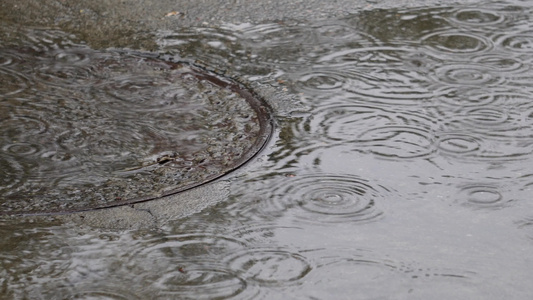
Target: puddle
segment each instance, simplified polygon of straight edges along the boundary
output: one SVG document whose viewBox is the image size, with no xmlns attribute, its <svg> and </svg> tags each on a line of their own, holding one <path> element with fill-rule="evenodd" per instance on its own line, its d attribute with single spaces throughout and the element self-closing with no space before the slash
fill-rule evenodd
<svg viewBox="0 0 533 300">
<path fill-rule="evenodd" d="M 41 214 L 80 211 L 140 202 L 176 193 L 215 179 L 243 164 L 262 148 L 270 134 L 271 126 L 266 106 L 249 91 L 239 84 L 194 66 L 162 60 L 153 55 L 122 51 L 96 51 L 73 41 L 64 33 L 29 29 L 19 35 L 16 45 L 0 50 L 3 54 L 0 77 L 3 82 L 0 106 L 0 140 L 2 144 L 0 164 L 5 171 L 0 179 L 0 191 L 2 214 Z M 15 28 L 7 27 L 4 32 L 20 34 Z"/>
<path fill-rule="evenodd" d="M 168 58 L 191 60 L 251 84 L 257 92 L 267 87 L 278 92 L 266 95 L 273 107 L 283 107 L 286 99 L 298 99 L 301 105 L 297 111 L 274 111 L 276 130 L 271 143 L 246 168 L 223 178 L 226 188 L 222 201 L 184 218 L 172 218 L 148 229 L 128 230 L 97 228 L 55 217 L 1 219 L 0 294 L 13 298 L 56 298 L 255 299 L 479 299 L 526 298 L 532 295 L 530 254 L 533 246 L 531 203 L 533 137 L 531 72 L 533 32 L 532 8 L 525 2 L 504 1 L 467 5 L 379 9 L 371 6 L 329 18 L 289 18 L 275 21 L 219 23 L 185 27 L 166 27 L 152 32 L 159 50 Z M 76 41 L 37 56 L 49 70 L 51 60 L 65 60 L 71 67 L 91 61 L 79 55 L 115 61 L 117 56 L 143 70 L 148 61 L 168 67 L 167 62 L 129 52 L 92 50 Z M 14 56 L 0 59 L 1 77 L 14 84 L 3 85 L 2 117 L 9 117 L 12 109 L 29 109 L 19 97 L 35 90 L 47 95 L 31 77 L 39 72 L 12 73 L 9 66 L 25 64 Z M 110 85 L 90 84 L 102 88 L 79 94 L 120 100 L 104 111 L 150 115 L 165 103 L 150 102 L 156 107 L 136 106 L 116 90 L 141 98 L 146 94 L 112 76 Z M 52 130 L 36 116 L 24 114 L 13 120 L 9 135 L 28 133 L 33 137 Z M 1 150 L 24 157 L 41 153 L 28 139 L 4 144 Z M 52 80 L 52 91 L 65 89 L 64 80 L 78 74 L 68 67 L 68 77 L 55 73 L 38 81 Z M 0 175 L 7 194 L 21 185 L 16 176 Z M 147 158 L 159 168 L 176 162 L 171 152 L 160 165 L 149 147 Z M 70 137 L 61 140 L 73 146 L 81 132 L 73 130 Z M 155 216 L 155 207 L 141 206 L 147 218 Z M 6 172 L 16 174 L 21 168 L 4 163 Z M 185 118 L 193 103 L 183 103 L 188 110 L 175 112 Z M 164 97 L 173 93 L 159 87 L 154 91 Z M 188 203 L 176 200 L 172 209 Z M 68 111 L 80 114 L 70 102 Z M 150 82 L 142 75 L 138 84 Z M 117 138 L 122 137 L 120 127 L 116 127 Z M 83 213 L 73 218 L 88 218 Z M 187 11 L 178 18 L 188 18 Z"/>
</svg>

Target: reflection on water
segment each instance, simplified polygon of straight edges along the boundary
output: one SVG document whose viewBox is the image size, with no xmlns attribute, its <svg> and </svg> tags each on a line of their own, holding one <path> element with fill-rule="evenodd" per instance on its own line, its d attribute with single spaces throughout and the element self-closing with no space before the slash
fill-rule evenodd
<svg viewBox="0 0 533 300">
<path fill-rule="evenodd" d="M 525 299 L 533 293 L 530 283 L 533 216 L 531 212 L 533 125 L 531 71 L 533 36 L 531 8 L 501 3 L 474 7 L 372 10 L 336 20 L 258 24 L 227 24 L 220 28 L 191 28 L 159 32 L 161 50 L 217 67 L 256 83 L 272 85 L 300 98 L 309 110 L 278 119 L 279 135 L 264 157 L 233 178 L 230 199 L 200 213 L 170 223 L 156 231 L 111 232 L 52 224 L 39 225 L 10 220 L 2 224 L 0 293 L 15 298 L 69 298 L 120 299 L 125 298 L 186 299 L 500 299 L 507 297 Z M 19 84 L 0 87 L 4 95 L 19 94 L 30 88 L 29 78 L 10 73 L 2 66 L 2 78 Z M 47 129 L 42 120 L 24 116 L 6 121 L 19 124 L 10 128 L 36 134 Z M 8 160 L 0 179 L 8 191 L 20 184 L 14 176 L 21 166 Z M 28 156 L 41 151 L 26 140 L 6 145 L 3 150 Z M 0 59 L 1 66 L 20 62 L 14 52 Z M 78 52 L 58 59 L 78 62 Z M 71 135 L 83 134 L 80 129 L 72 131 Z"/>
</svg>

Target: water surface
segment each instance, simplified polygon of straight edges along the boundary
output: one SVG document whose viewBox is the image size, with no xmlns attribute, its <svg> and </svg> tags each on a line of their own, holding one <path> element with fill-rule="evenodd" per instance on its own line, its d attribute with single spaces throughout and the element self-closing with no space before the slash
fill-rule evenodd
<svg viewBox="0 0 533 300">
<path fill-rule="evenodd" d="M 344 18 L 309 22 L 289 21 L 254 24 L 227 24 L 219 28 L 187 28 L 158 32 L 160 51 L 225 70 L 255 84 L 274 87 L 298 98 L 306 109 L 277 116 L 277 136 L 258 159 L 236 175 L 227 178 L 231 195 L 228 200 L 184 219 L 175 220 L 155 230 L 120 232 L 41 221 L 38 225 L 30 219 L 2 221 L 1 264 L 2 294 L 15 298 L 182 299 L 527 299 L 533 292 L 529 279 L 532 275 L 533 219 L 531 208 L 533 125 L 532 87 L 533 27 L 531 8 L 524 2 L 495 2 L 473 6 L 427 7 L 416 9 L 365 10 Z"/>
</svg>

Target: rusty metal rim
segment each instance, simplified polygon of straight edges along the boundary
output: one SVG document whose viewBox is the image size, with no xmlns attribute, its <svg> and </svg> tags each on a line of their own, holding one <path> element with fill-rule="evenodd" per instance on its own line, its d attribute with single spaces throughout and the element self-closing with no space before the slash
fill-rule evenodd
<svg viewBox="0 0 533 300">
<path fill-rule="evenodd" d="M 254 143 L 235 161 L 232 167 L 222 173 L 210 175 L 203 180 L 185 185 L 156 196 L 149 196 L 130 199 L 116 200 L 99 206 L 61 210 L 57 209 L 32 212 L 24 211 L 0 211 L 0 215 L 9 216 L 41 216 L 60 215 L 100 210 L 128 205 L 132 205 L 159 199 L 187 191 L 212 182 L 238 169 L 248 162 L 264 149 L 271 137 L 274 131 L 274 123 L 271 108 L 262 98 L 239 82 L 231 78 L 225 77 L 215 72 L 188 62 L 180 61 L 174 62 L 157 58 L 157 56 L 148 56 L 141 54 L 136 54 L 146 59 L 156 60 L 163 62 L 169 65 L 171 69 L 179 69 L 181 64 L 189 67 L 192 71 L 182 73 L 182 75 L 191 75 L 200 80 L 205 80 L 210 82 L 221 88 L 228 89 L 236 93 L 241 97 L 249 104 L 256 114 L 260 126 L 258 136 Z"/>
</svg>

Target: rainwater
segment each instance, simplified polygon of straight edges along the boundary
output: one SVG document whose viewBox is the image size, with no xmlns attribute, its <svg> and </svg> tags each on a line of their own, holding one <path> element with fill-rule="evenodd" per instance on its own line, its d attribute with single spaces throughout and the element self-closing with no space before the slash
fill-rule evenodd
<svg viewBox="0 0 533 300">
<path fill-rule="evenodd" d="M 533 155 L 533 70 L 533 11 L 526 1 L 515 4 L 497 2 L 484 5 L 403 9 L 369 9 L 337 19 L 231 24 L 157 31 L 157 43 L 162 54 L 225 70 L 251 85 L 274 87 L 301 103 L 301 109 L 285 112 L 274 109 L 277 131 L 267 148 L 240 172 L 222 179 L 227 185 L 227 199 L 198 213 L 151 228 L 119 231 L 65 223 L 55 218 L 6 218 L 0 228 L 0 295 L 8 299 L 527 299 L 532 295 L 533 205 L 531 199 Z M 31 154 L 35 149 L 22 141 L 1 149 Z M 46 130 L 30 120 L 19 120 L 23 129 L 38 132 Z M 51 32 L 53 44 L 66 41 L 62 34 Z M 1 93 L 15 92 L 2 86 Z M 8 64 L 4 55 L 0 64 Z"/>
</svg>

